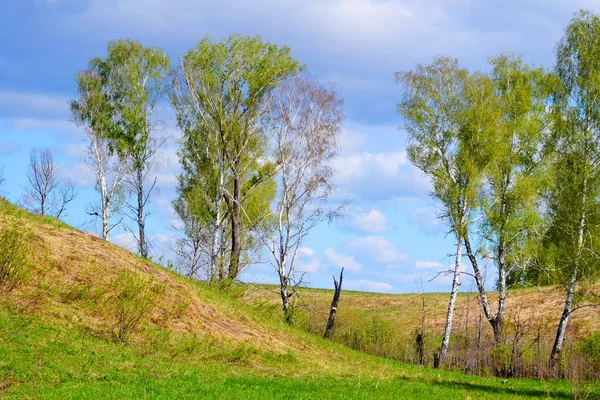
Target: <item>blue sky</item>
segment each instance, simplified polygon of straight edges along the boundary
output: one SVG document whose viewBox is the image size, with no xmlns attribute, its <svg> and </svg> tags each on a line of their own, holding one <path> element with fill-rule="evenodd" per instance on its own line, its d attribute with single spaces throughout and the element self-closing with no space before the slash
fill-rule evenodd
<svg viewBox="0 0 600 400">
<path fill-rule="evenodd" d="M 18 202 L 22 197 L 30 149 L 50 146 L 61 169 L 61 177 L 74 180 L 80 187 L 80 197 L 68 209 L 67 223 L 95 233 L 96 227 L 84 210 L 95 198 L 93 174 L 80 161 L 84 135 L 70 120 L 67 101 L 76 96 L 75 74 L 94 56 L 104 55 L 107 41 L 126 37 L 164 48 L 176 64 L 180 56 L 207 34 L 217 40 L 232 33 L 262 36 L 267 40 L 291 47 L 293 55 L 318 79 L 333 84 L 345 100 L 347 119 L 340 139 L 342 150 L 332 164 L 336 168 L 337 197 L 353 200 L 345 218 L 331 225 L 320 226 L 306 240 L 298 268 L 308 272 L 311 286 L 331 287 L 331 276 L 346 266 L 344 288 L 388 292 L 415 292 L 422 281 L 425 291 L 448 290 L 449 278 L 429 279 L 452 262 L 453 239 L 435 216 L 435 203 L 426 195 L 430 184 L 407 160 L 401 120 L 395 109 L 401 93 L 394 80 L 394 72 L 411 69 L 418 63 L 427 63 L 436 55 L 451 55 L 470 68 L 486 70 L 486 58 L 508 51 L 522 55 L 527 62 L 552 68 L 555 45 L 573 13 L 582 8 L 600 12 L 600 1 L 523 0 L 519 1 L 429 0 L 386 1 L 378 0 L 235 0 L 231 1 L 171 0 L 6 0 L 0 1 L 0 163 L 5 167 L 6 185 L 0 189 L 10 200 Z M 170 138 L 159 155 L 158 181 L 160 190 L 153 199 L 148 227 L 155 257 L 173 257 L 168 250 L 174 236 L 171 226 L 174 218 L 170 205 L 175 196 L 175 176 L 179 170 L 175 141 L 179 134 L 167 106 L 160 112 L 165 126 L 162 134 Z M 276 273 L 267 263 L 249 268 L 242 277 L 247 281 L 276 282 Z M 123 246 L 131 246 L 131 238 L 123 231 L 117 231 L 112 240 Z M 466 276 L 463 287 L 469 289 L 472 285 Z"/>
</svg>

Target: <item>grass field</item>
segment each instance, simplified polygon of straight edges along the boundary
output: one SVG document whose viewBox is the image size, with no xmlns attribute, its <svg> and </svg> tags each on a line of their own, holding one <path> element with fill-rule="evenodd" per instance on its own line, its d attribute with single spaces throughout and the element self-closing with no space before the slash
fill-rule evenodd
<svg viewBox="0 0 600 400">
<path fill-rule="evenodd" d="M 0 200 L 0 223 L 4 228 L 16 222 L 21 230 L 31 232 L 35 246 L 28 275 L 22 286 L 0 296 L 0 398 L 84 399 L 89 398 L 243 398 L 247 399 L 342 398 L 421 398 L 425 399 L 546 398 L 600 398 L 600 385 L 585 383 L 572 384 L 563 380 L 536 380 L 485 378 L 449 371 L 428 369 L 358 352 L 300 329 L 285 325 L 278 316 L 276 304 L 248 304 L 231 295 L 183 278 L 163 268 L 139 259 L 130 253 L 50 219 L 31 215 Z M 133 312 L 124 306 L 141 303 L 148 304 L 147 311 L 125 338 L 118 337 L 119 315 Z M 146 297 L 124 297 L 125 289 L 134 284 Z"/>
</svg>

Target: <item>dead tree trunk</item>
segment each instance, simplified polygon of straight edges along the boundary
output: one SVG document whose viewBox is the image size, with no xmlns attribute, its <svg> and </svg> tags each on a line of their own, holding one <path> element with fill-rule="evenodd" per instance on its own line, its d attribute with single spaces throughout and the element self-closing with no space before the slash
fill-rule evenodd
<svg viewBox="0 0 600 400">
<path fill-rule="evenodd" d="M 333 276 L 334 286 L 335 290 L 331 305 L 329 316 L 323 336 L 325 338 L 329 339 L 333 332 L 334 323 L 341 291 L 342 287 L 343 275 L 344 268 L 342 268 L 340 273 L 339 282 Z"/>
</svg>

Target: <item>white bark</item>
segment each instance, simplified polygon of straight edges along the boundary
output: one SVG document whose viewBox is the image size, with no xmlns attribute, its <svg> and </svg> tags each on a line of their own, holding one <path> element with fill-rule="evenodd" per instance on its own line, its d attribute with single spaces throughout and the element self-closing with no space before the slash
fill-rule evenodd
<svg viewBox="0 0 600 400">
<path fill-rule="evenodd" d="M 457 234 L 457 241 L 454 273 L 449 302 L 448 305 L 447 314 L 444 332 L 442 344 L 440 350 L 439 361 L 440 365 L 444 363 L 448 349 L 452 327 L 453 317 L 456 301 L 458 288 L 460 284 L 460 280 L 462 248 L 462 242 L 460 236 Z"/>
<path fill-rule="evenodd" d="M 109 240 L 110 231 L 118 224 L 111 225 L 110 220 L 115 199 L 122 185 L 125 175 L 123 166 L 116 156 L 110 155 L 108 147 L 105 141 L 96 133 L 88 129 L 87 134 L 90 142 L 88 148 L 85 161 L 95 174 L 96 182 L 96 190 L 99 194 L 100 200 L 100 210 L 92 210 L 90 214 L 95 215 L 101 218 L 101 239 Z"/>
<path fill-rule="evenodd" d="M 579 221 L 577 241 L 577 249 L 574 263 L 574 267 L 568 285 L 563 312 L 560 318 L 554 343 L 550 358 L 550 363 L 551 367 L 555 367 L 561 356 L 564 345 L 567 327 L 570 315 L 573 309 L 573 299 L 575 292 L 578 276 L 578 268 L 583 248 L 585 227 L 586 223 L 586 216 L 587 198 L 586 194 L 587 188 L 587 179 L 584 179 L 583 185 L 582 202 L 582 212 Z"/>
</svg>

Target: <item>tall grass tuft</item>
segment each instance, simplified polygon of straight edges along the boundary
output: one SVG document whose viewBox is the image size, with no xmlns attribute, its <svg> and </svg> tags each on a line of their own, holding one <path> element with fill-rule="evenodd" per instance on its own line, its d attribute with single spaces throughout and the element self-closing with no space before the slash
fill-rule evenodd
<svg viewBox="0 0 600 400">
<path fill-rule="evenodd" d="M 164 291 L 164 286 L 160 285 L 154 283 L 151 277 L 145 277 L 125 270 L 119 274 L 112 284 L 114 295 L 108 297 L 108 304 L 112 309 L 114 316 L 114 323 L 113 328 L 117 340 L 121 342 L 127 342 L 133 333 L 137 332 L 140 326 L 148 319 L 160 296 Z"/>
<path fill-rule="evenodd" d="M 19 286 L 26 280 L 30 266 L 28 256 L 32 249 L 32 234 L 14 221 L 5 224 L 0 230 L 0 293 L 7 293 L 13 290 Z"/>
</svg>

